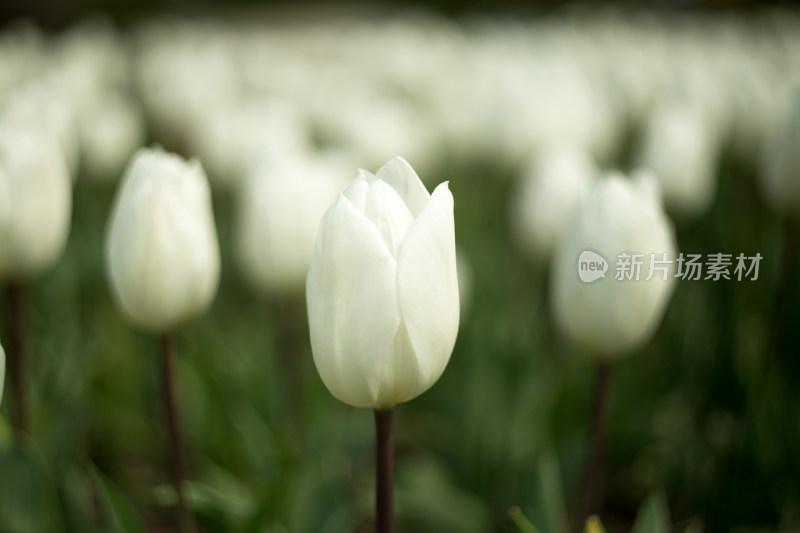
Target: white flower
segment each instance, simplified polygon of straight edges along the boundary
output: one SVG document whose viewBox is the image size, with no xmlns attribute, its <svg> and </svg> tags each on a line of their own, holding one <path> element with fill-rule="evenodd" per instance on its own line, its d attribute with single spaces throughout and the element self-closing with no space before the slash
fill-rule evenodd
<svg viewBox="0 0 800 533">
<path fill-rule="evenodd" d="M 106 241 L 106 264 L 113 296 L 123 315 L 135 325 L 151 331 L 165 331 L 208 307 L 216 292 L 219 278 L 220 260 L 208 181 L 198 161 L 186 162 L 178 156 L 156 149 L 142 149 L 135 154 L 117 191 Z"/>
<path fill-rule="evenodd" d="M 57 90 L 57 85 L 52 81 L 46 81 L 31 82 L 17 88 L 7 97 L 2 110 L 2 119 L 5 124 L 18 124 L 14 127 L 36 127 L 49 133 L 57 142 L 64 156 L 68 173 L 72 182 L 76 181 L 79 163 L 79 145 L 76 125 L 75 112 L 68 99 L 67 95 Z"/>
<path fill-rule="evenodd" d="M 359 407 L 385 408 L 413 398 L 428 389 L 442 374 L 454 347 L 459 321 L 459 303 L 453 213 L 453 198 L 446 183 L 439 184 L 431 196 L 405 159 L 395 158 L 382 167 L 375 176 L 363 170 L 328 210 L 321 222 L 307 282 L 307 299 L 312 348 L 316 367 L 328 389 L 341 401 Z"/>
<path fill-rule="evenodd" d="M 708 209 L 716 191 L 716 177 L 719 140 L 714 121 L 709 118 L 695 105 L 676 102 L 662 102 L 651 114 L 644 135 L 644 142 L 639 155 L 639 164 L 654 171 L 660 182 L 665 202 L 670 211 L 686 217 L 700 215 Z"/>
<path fill-rule="evenodd" d="M 316 161 L 306 154 L 284 155 L 276 158 L 265 160 L 248 175 L 241 185 L 236 215 L 235 251 L 243 276 L 262 294 L 300 290 L 304 285 L 309 268 L 320 220 L 345 183 L 337 177 L 337 171 L 325 165 L 322 159 Z"/>
<path fill-rule="evenodd" d="M 588 191 L 597 171 L 591 158 L 586 151 L 576 146 L 562 144 L 545 149 L 526 172 L 511 198 L 510 221 L 512 233 L 520 248 L 533 257 L 545 259 L 550 257 L 553 248 L 559 240 L 574 210 Z"/>
<path fill-rule="evenodd" d="M 632 182 L 620 175 L 613 175 L 595 184 L 572 218 L 556 251 L 552 265 L 552 281 L 551 307 L 557 325 L 573 340 L 589 349 L 593 354 L 606 359 L 618 357 L 639 347 L 649 339 L 658 325 L 671 295 L 674 282 L 674 263 L 666 264 L 666 274 L 655 268 L 650 280 L 651 253 L 658 260 L 675 260 L 676 247 L 673 228 L 660 206 L 656 180 L 650 176 Z M 609 263 L 605 277 L 585 284 L 579 277 L 579 257 L 585 249 L 599 254 Z M 618 254 L 643 254 L 637 281 L 634 270 L 624 269 Z M 634 279 L 615 279 L 618 268 Z"/>
<path fill-rule="evenodd" d="M 72 200 L 72 187 L 65 157 L 56 139 L 40 126 L 34 126 L 18 121 L 0 124 L 0 278 L 30 279 L 54 265 L 62 255 L 69 234 Z"/>
<path fill-rule="evenodd" d="M 81 150 L 81 166 L 84 171 L 94 178 L 102 180 L 116 180 L 131 156 L 142 143 L 145 135 L 145 127 L 142 112 L 134 103 L 121 95 L 108 93 L 97 99 L 93 105 L 88 107 L 79 118 L 79 127 Z"/>
</svg>

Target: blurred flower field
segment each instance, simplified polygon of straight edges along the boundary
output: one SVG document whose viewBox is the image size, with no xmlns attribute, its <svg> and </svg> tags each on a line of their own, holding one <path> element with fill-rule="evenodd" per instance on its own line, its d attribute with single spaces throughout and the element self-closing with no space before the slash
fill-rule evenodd
<svg viewBox="0 0 800 533">
<path fill-rule="evenodd" d="M 90 19 L 52 36 L 22 22 L 0 32 L 0 271 L 4 283 L 23 291 L 30 429 L 20 440 L 13 435 L 14 387 L 7 367 L 0 416 L 0 533 L 176 532 L 156 339 L 126 324 L 110 293 L 104 248 L 117 184 L 136 149 L 155 144 L 200 161 L 210 181 L 221 260 L 219 287 L 210 309 L 175 330 L 178 395 L 188 459 L 188 498 L 201 532 L 247 533 L 373 531 L 374 441 L 371 412 L 340 403 L 325 389 L 312 360 L 305 300 L 305 274 L 321 213 L 361 168 L 373 172 L 397 154 L 409 161 L 429 190 L 448 179 L 454 202 L 462 310 L 457 341 L 444 374 L 429 391 L 395 409 L 395 503 L 398 532 L 522 532 L 561 533 L 583 530 L 581 506 L 596 358 L 561 329 L 551 310 L 554 248 L 585 193 L 614 168 L 631 176 L 644 167 L 658 183 L 679 253 L 763 256 L 757 280 L 676 280 L 655 332 L 614 364 L 610 385 L 600 519 L 606 532 L 800 532 L 800 300 L 798 246 L 800 199 L 800 17 L 788 11 L 726 16 L 597 13 L 516 19 L 477 17 L 446 19 L 422 12 L 357 17 L 322 14 L 293 19 L 281 16 L 160 17 L 117 30 L 103 19 Z M 68 239 L 51 264 L 21 272 L 9 266 L 23 253 L 10 244 L 15 210 L 29 200 L 42 226 L 57 224 L 36 195 L 14 196 L 10 173 L 15 134 L 24 127 L 57 144 L 72 185 Z M 9 353 L 10 297 L 0 295 L 0 340 Z"/>
</svg>

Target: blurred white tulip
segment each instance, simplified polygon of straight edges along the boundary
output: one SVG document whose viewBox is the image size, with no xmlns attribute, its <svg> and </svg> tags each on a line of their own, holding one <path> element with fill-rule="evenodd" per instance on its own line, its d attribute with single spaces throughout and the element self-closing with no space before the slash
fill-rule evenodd
<svg viewBox="0 0 800 533">
<path fill-rule="evenodd" d="M 760 188 L 767 203 L 779 213 L 800 213 L 800 94 L 791 104 L 783 119 L 770 134 L 764 144 L 761 163 L 761 170 L 758 175 Z"/>
<path fill-rule="evenodd" d="M 77 177 L 80 156 L 75 112 L 66 95 L 57 90 L 57 86 L 46 81 L 39 81 L 25 84 L 19 87 L 9 95 L 5 102 L 0 116 L 4 123 L 19 123 L 23 125 L 33 125 L 47 132 L 54 137 L 63 153 L 69 175 L 74 183 Z"/>
<path fill-rule="evenodd" d="M 691 218 L 702 214 L 708 209 L 713 200 L 716 191 L 717 167 L 720 146 L 719 137 L 714 121 L 705 115 L 700 108 L 687 102 L 665 101 L 656 106 L 650 116 L 644 132 L 643 143 L 638 159 L 638 164 L 653 171 L 659 180 L 665 203 L 669 211 L 681 217 Z"/>
<path fill-rule="evenodd" d="M 611 175 L 595 184 L 574 214 L 558 247 L 552 265 L 551 308 L 556 324 L 571 339 L 587 348 L 595 356 L 605 359 L 614 359 L 634 350 L 648 341 L 659 324 L 672 292 L 674 281 L 674 263 L 666 264 L 667 270 L 654 269 L 654 275 L 649 279 L 652 252 L 659 262 L 664 256 L 671 261 L 675 259 L 676 247 L 673 227 L 660 206 L 657 181 L 651 176 L 632 181 L 620 175 Z M 609 263 L 604 277 L 587 284 L 579 276 L 579 255 L 588 250 L 600 255 Z M 616 279 L 619 253 L 642 254 L 639 279 Z M 653 267 L 663 266 L 654 262 Z"/>
<path fill-rule="evenodd" d="M 116 180 L 124 169 L 125 165 L 135 151 L 144 142 L 145 128 L 142 112 L 134 102 L 118 94 L 109 93 L 100 98 L 79 117 L 79 127 L 81 150 L 81 166 L 86 175 L 99 180 Z"/>
<path fill-rule="evenodd" d="M 194 129 L 187 134 L 188 151 L 199 158 L 208 172 L 212 187 L 223 189 L 234 189 L 252 169 L 274 154 L 280 157 L 284 154 L 289 157 L 300 152 L 311 149 L 309 134 L 299 112 L 291 101 L 265 98 L 260 101 L 230 103 L 206 110 L 205 114 L 197 117 Z"/>
<path fill-rule="evenodd" d="M 561 144 L 544 149 L 531 163 L 512 194 L 509 213 L 512 234 L 520 248 L 534 258 L 545 260 L 550 257 L 554 245 L 558 242 L 574 210 L 588 191 L 597 171 L 593 162 L 587 151 L 577 146 L 565 144 Z"/>
<path fill-rule="evenodd" d="M 0 122 L 0 236 L 0 277 L 7 279 L 31 279 L 54 265 L 62 255 L 69 234 L 72 202 L 72 187 L 65 157 L 56 139 L 44 128 L 16 121 Z"/>
<path fill-rule="evenodd" d="M 318 228 L 323 215 L 345 184 L 342 173 L 321 158 L 303 154 L 284 154 L 265 160 L 251 171 L 240 186 L 236 216 L 235 237 L 235 251 L 242 274 L 259 293 L 266 295 L 282 292 L 302 291 L 310 264 Z"/>
<path fill-rule="evenodd" d="M 201 165 L 196 159 L 188 162 L 157 147 L 150 149 L 141 149 L 134 155 L 118 188 L 110 217 L 105 246 L 106 267 L 113 296 L 123 316 L 136 326 L 155 332 L 163 332 L 206 309 L 214 298 L 219 280 L 220 260 L 209 186 Z"/>
<path fill-rule="evenodd" d="M 432 386 L 444 371 L 454 346 L 459 322 L 459 305 L 452 195 L 444 182 L 430 195 L 410 165 L 401 158 L 395 158 L 383 166 L 375 175 L 362 170 L 326 213 L 321 223 L 307 280 L 307 301 L 312 349 L 317 370 L 330 392 L 341 401 L 359 407 L 385 408 L 412 399 Z"/>
</svg>

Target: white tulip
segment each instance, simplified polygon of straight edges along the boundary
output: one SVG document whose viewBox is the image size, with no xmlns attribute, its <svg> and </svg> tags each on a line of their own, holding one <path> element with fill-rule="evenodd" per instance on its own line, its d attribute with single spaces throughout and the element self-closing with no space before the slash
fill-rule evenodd
<svg viewBox="0 0 800 533">
<path fill-rule="evenodd" d="M 759 184 L 763 195 L 768 204 L 777 211 L 783 213 L 800 213 L 800 148 L 800 96 L 795 101 L 783 120 L 768 137 L 764 145 L 759 176 Z"/>
<path fill-rule="evenodd" d="M 315 364 L 325 385 L 341 401 L 359 407 L 385 408 L 412 399 L 432 386 L 445 369 L 455 343 L 459 320 L 459 304 L 452 196 L 446 183 L 441 183 L 430 195 L 409 164 L 401 158 L 394 158 L 374 175 L 362 170 L 328 210 L 321 222 L 307 281 L 307 297 L 311 342 Z"/>
<path fill-rule="evenodd" d="M 531 164 L 511 198 L 510 221 L 512 233 L 520 248 L 533 257 L 545 259 L 549 258 L 555 245 L 559 240 L 574 210 L 588 191 L 597 171 L 587 151 L 573 145 L 558 145 L 545 150 Z"/>
<path fill-rule="evenodd" d="M 320 220 L 345 183 L 330 168 L 304 154 L 289 156 L 284 154 L 276 159 L 269 159 L 254 168 L 241 185 L 236 216 L 235 250 L 242 273 L 252 286 L 265 295 L 282 291 L 300 291 L 304 285 L 309 268 Z"/>
<path fill-rule="evenodd" d="M 639 164 L 654 171 L 660 182 L 665 202 L 670 211 L 685 217 L 698 216 L 708 209 L 716 191 L 716 176 L 719 141 L 714 121 L 701 112 L 700 108 L 686 103 L 664 102 L 655 109 L 651 115 L 644 134 L 644 142 L 639 155 Z"/>
<path fill-rule="evenodd" d="M 29 279 L 54 265 L 62 255 L 69 234 L 72 200 L 72 188 L 66 160 L 57 140 L 47 130 L 17 121 L 0 124 L 0 236 L 0 278 Z"/>
<path fill-rule="evenodd" d="M 159 148 L 142 149 L 135 154 L 118 188 L 110 219 L 105 248 L 107 269 L 113 296 L 123 315 L 135 325 L 150 331 L 164 331 L 207 308 L 215 295 L 219 279 L 220 259 L 208 181 L 199 162 L 194 160 L 188 162 Z"/>
<path fill-rule="evenodd" d="M 660 206 L 657 183 L 652 176 L 632 181 L 620 175 L 612 175 L 595 184 L 574 214 L 556 251 L 552 265 L 552 283 L 551 306 L 556 323 L 564 333 L 599 357 L 606 359 L 618 357 L 639 347 L 649 339 L 658 325 L 671 295 L 674 283 L 674 263 L 666 264 L 666 274 L 655 268 L 650 280 L 651 253 L 659 261 L 665 258 L 675 261 L 676 247 L 673 227 Z M 579 257 L 586 249 L 599 254 L 609 263 L 604 277 L 587 284 L 579 278 Z M 616 280 L 620 253 L 642 254 L 639 278 Z"/>
<path fill-rule="evenodd" d="M 48 80 L 28 83 L 18 88 L 9 95 L 2 110 L 2 121 L 8 124 L 21 124 L 21 127 L 32 125 L 46 131 L 55 138 L 63 153 L 72 182 L 76 181 L 79 163 L 79 146 L 74 109 L 68 99 L 67 95 L 57 90 L 55 82 Z"/>
<path fill-rule="evenodd" d="M 131 156 L 142 143 L 145 135 L 145 127 L 142 111 L 132 101 L 118 94 L 108 93 L 97 99 L 93 105 L 88 107 L 79 118 L 79 133 L 81 148 L 81 168 L 91 177 L 101 180 L 116 180 Z"/>
</svg>

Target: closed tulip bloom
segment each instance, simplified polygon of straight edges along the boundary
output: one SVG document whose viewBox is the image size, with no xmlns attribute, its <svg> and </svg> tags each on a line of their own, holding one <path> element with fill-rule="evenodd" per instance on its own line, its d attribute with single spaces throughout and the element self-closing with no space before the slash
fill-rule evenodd
<svg viewBox="0 0 800 533">
<path fill-rule="evenodd" d="M 80 117 L 79 126 L 79 135 L 82 153 L 81 160 L 82 169 L 94 179 L 110 181 L 118 178 L 131 156 L 142 143 L 145 133 L 144 122 L 141 110 L 132 102 L 118 94 L 107 94 L 97 99 L 93 105 L 87 108 Z"/>
<path fill-rule="evenodd" d="M 684 218 L 698 216 L 708 210 L 716 191 L 716 172 L 719 140 L 715 122 L 705 115 L 698 106 L 685 103 L 666 102 L 659 105 L 650 117 L 644 136 L 644 142 L 639 155 L 639 165 L 652 169 L 659 180 L 666 205 L 670 211 Z"/>
<path fill-rule="evenodd" d="M 353 406 L 383 409 L 414 398 L 432 386 L 445 369 L 455 343 L 459 320 L 459 303 L 453 213 L 453 198 L 446 183 L 441 183 L 430 195 L 409 164 L 401 158 L 395 158 L 383 166 L 375 175 L 362 170 L 328 210 L 320 225 L 307 282 L 307 299 L 311 340 L 314 360 L 323 382 L 336 398 Z"/>
<path fill-rule="evenodd" d="M 674 263 L 654 264 L 654 267 L 666 266 L 666 273 L 656 268 L 650 278 L 651 252 L 657 260 L 675 261 L 676 247 L 673 227 L 660 206 L 657 182 L 650 174 L 634 181 L 619 175 L 613 175 L 595 184 L 575 213 L 556 251 L 552 265 L 552 309 L 556 323 L 567 336 L 602 359 L 614 359 L 639 347 L 650 338 L 659 324 L 672 292 L 674 281 Z M 604 278 L 588 283 L 579 278 L 579 257 L 585 249 L 600 254 L 609 264 Z M 622 253 L 630 255 L 643 254 L 638 280 L 634 271 L 618 265 L 618 256 Z M 630 279 L 616 279 L 619 270 L 626 274 L 631 273 Z"/>
<path fill-rule="evenodd" d="M 24 280 L 30 279 L 54 265 L 62 255 L 69 234 L 72 200 L 72 188 L 67 163 L 56 139 L 41 127 L 27 125 L 22 122 L 0 123 L 0 236 L 0 277 L 7 279 Z"/>
<path fill-rule="evenodd" d="M 574 210 L 588 191 L 597 171 L 591 158 L 586 150 L 570 144 L 552 146 L 543 151 L 528 169 L 511 199 L 510 220 L 512 233 L 520 248 L 532 257 L 545 260 L 549 258 Z"/>
<path fill-rule="evenodd" d="M 302 291 L 309 268 L 319 225 L 325 212 L 345 184 L 328 168 L 304 154 L 274 158 L 256 166 L 243 182 L 240 190 L 235 239 L 237 258 L 243 274 L 253 287 L 265 295 L 277 292 Z"/>
<path fill-rule="evenodd" d="M 55 83 L 51 82 L 28 83 L 19 87 L 10 94 L 5 102 L 1 113 L 3 121 L 10 124 L 27 125 L 34 125 L 47 132 L 54 137 L 64 156 L 68 173 L 72 182 L 76 182 L 79 163 L 79 145 L 75 120 L 75 113 L 67 94 L 56 89 Z"/>
<path fill-rule="evenodd" d="M 134 325 L 150 331 L 163 332 L 207 308 L 215 295 L 219 278 L 220 260 L 208 181 L 199 162 L 194 160 L 188 162 L 159 148 L 141 150 L 135 154 L 117 191 L 106 240 L 106 265 L 113 296 L 123 315 Z"/>
</svg>

